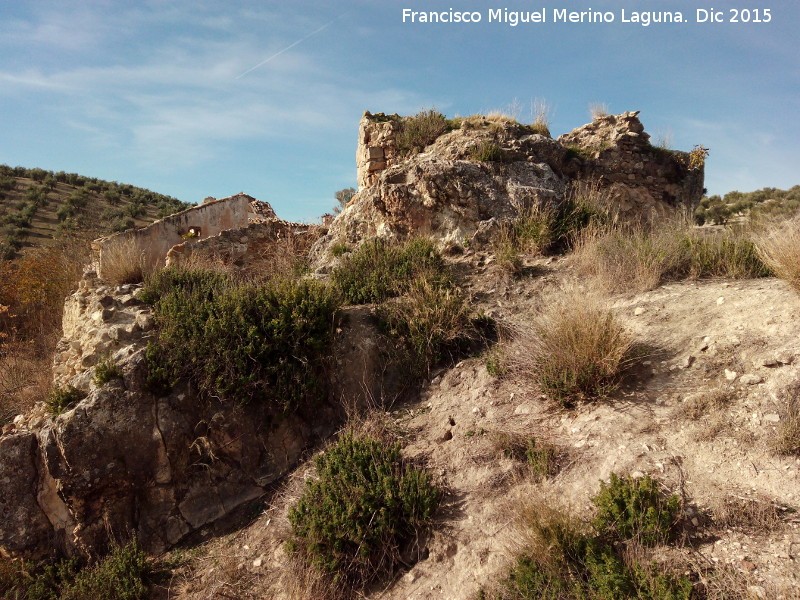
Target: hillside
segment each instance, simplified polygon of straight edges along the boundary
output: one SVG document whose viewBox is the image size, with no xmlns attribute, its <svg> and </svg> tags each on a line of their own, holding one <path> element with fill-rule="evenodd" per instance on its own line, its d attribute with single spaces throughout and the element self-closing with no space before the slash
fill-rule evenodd
<svg viewBox="0 0 800 600">
<path fill-rule="evenodd" d="M 700 226 L 706 223 L 713 224 L 720 224 L 746 216 L 755 219 L 776 216 L 790 216 L 796 213 L 800 207 L 800 186 L 794 186 L 786 191 L 775 188 L 765 188 L 751 192 L 732 191 L 723 196 L 715 195 L 702 198 L 698 207 L 695 212 L 695 220 Z"/>
<path fill-rule="evenodd" d="M 74 173 L 54 172 L 36 168 L 11 167 L 0 164 L 0 258 L 9 259 L 28 248 L 51 244 L 53 240 L 69 236 L 78 236 L 83 239 L 92 239 L 108 233 L 148 224 L 154 220 L 189 207 L 188 203 L 138 187 L 82 176 Z"/>
<path fill-rule="evenodd" d="M 282 222 L 268 206 L 242 194 L 203 204 L 152 225 L 95 241 L 93 263 L 63 305 L 63 334 L 55 345 L 50 391 L 3 419 L 0 444 L 0 593 L 17 600 L 96 598 L 116 599 L 435 600 L 799 600 L 800 478 L 800 219 L 782 218 L 752 226 L 695 227 L 685 216 L 702 198 L 704 148 L 688 153 L 653 148 L 636 112 L 601 116 L 556 140 L 543 127 L 496 115 L 449 122 L 433 110 L 409 117 L 364 113 L 356 156 L 360 188 L 328 226 Z M 16 348 L 4 343 L 4 359 L 14 364 Z"/>
</svg>

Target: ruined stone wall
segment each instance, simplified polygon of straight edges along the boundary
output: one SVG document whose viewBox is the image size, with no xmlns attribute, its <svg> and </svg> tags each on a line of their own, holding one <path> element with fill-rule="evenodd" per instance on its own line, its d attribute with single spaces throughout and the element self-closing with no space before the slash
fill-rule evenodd
<svg viewBox="0 0 800 600">
<path fill-rule="evenodd" d="M 621 213 L 648 215 L 681 206 L 694 209 L 703 193 L 704 177 L 703 168 L 688 169 L 688 153 L 653 147 L 636 111 L 598 117 L 592 122 L 559 137 L 556 141 L 570 151 L 561 165 L 550 165 L 568 179 L 598 181 L 610 190 Z M 361 189 L 375 185 L 384 170 L 400 163 L 396 147 L 396 138 L 400 128 L 401 118 L 396 115 L 372 114 L 366 112 L 360 122 L 357 154 L 358 184 Z"/>
<path fill-rule="evenodd" d="M 159 220 L 144 228 L 124 232 L 96 240 L 92 243 L 99 277 L 105 280 L 106 268 L 109 261 L 114 259 L 114 253 L 124 249 L 127 254 L 138 257 L 146 269 L 163 266 L 168 251 L 174 246 L 183 242 L 185 236 L 193 229 L 201 239 L 216 235 L 223 231 L 231 229 L 245 227 L 254 214 L 251 204 L 255 199 L 245 194 L 238 195 L 218 200 L 194 207 Z"/>
<path fill-rule="evenodd" d="M 167 254 L 166 265 L 199 264 L 221 265 L 257 274 L 256 271 L 277 267 L 276 262 L 292 254 L 296 254 L 304 249 L 313 235 L 314 226 L 283 221 L 278 218 L 253 223 L 243 228 L 224 231 L 214 236 L 200 239 L 190 239 L 171 248 Z"/>
<path fill-rule="evenodd" d="M 670 150 L 652 146 L 636 111 L 598 117 L 594 121 L 558 138 L 558 142 L 572 151 L 564 171 L 573 178 L 597 181 L 611 189 L 622 213 L 635 211 L 644 215 L 670 207 L 680 207 L 695 208 L 703 193 L 704 171 L 702 167 L 689 169 L 689 153 Z"/>
<path fill-rule="evenodd" d="M 356 155 L 357 171 L 357 180 L 359 188 L 369 187 L 376 183 L 379 172 L 396 163 L 397 156 L 396 137 L 400 129 L 401 117 L 395 114 L 387 116 L 383 113 L 373 114 L 365 112 L 360 122 L 359 129 L 359 136 Z"/>
</svg>

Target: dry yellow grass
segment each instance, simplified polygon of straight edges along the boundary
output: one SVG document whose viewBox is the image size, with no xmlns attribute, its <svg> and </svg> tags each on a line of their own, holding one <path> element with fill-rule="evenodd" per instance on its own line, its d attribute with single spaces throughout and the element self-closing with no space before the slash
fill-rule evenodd
<svg viewBox="0 0 800 600">
<path fill-rule="evenodd" d="M 593 279 L 600 287 L 610 292 L 641 292 L 651 290 L 668 281 L 714 277 L 741 279 L 761 277 L 770 274 L 769 270 L 760 257 L 752 240 L 752 230 L 742 227 L 728 227 L 721 230 L 706 230 L 694 227 L 686 215 L 679 214 L 660 223 L 628 223 L 595 221 L 576 235 L 574 260 L 580 275 Z"/>
<path fill-rule="evenodd" d="M 602 398 L 614 390 L 622 373 L 633 361 L 634 340 L 605 305 L 599 293 L 569 285 L 542 298 L 543 311 L 534 318 L 531 327 L 519 330 L 515 344 L 517 350 L 512 358 L 514 369 L 523 377 L 533 382 L 550 397 L 567 404 L 576 400 Z"/>
<path fill-rule="evenodd" d="M 590 117 L 595 120 L 609 115 L 608 109 L 608 105 L 606 103 L 596 102 L 592 102 L 589 106 Z"/>
<path fill-rule="evenodd" d="M 800 291 L 800 219 L 795 219 L 767 227 L 755 237 L 755 243 L 762 260 L 774 271 L 777 276 L 785 280 L 797 290 Z"/>
<path fill-rule="evenodd" d="M 135 239 L 125 236 L 118 236 L 104 246 L 101 252 L 102 271 L 100 276 L 107 282 L 119 285 L 142 282 L 148 270 L 144 263 L 143 254 Z"/>
</svg>

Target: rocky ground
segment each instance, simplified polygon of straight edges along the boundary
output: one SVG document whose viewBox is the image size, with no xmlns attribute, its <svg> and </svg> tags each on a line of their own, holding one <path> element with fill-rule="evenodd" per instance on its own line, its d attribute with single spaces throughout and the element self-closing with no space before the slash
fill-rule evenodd
<svg viewBox="0 0 800 600">
<path fill-rule="evenodd" d="M 753 598 L 800 598 L 797 562 L 800 551 L 800 519 L 793 510 L 800 506 L 800 459 L 778 456 L 773 446 L 788 398 L 800 376 L 800 297 L 782 280 L 769 278 L 743 281 L 714 280 L 673 283 L 642 294 L 617 295 L 609 299 L 617 315 L 647 352 L 619 390 L 605 401 L 565 408 L 543 398 L 514 376 L 493 377 L 487 370 L 485 356 L 475 356 L 434 374 L 417 399 L 392 408 L 390 417 L 405 434 L 407 455 L 425 460 L 448 493 L 422 559 L 386 587 L 368 595 L 376 600 L 471 599 L 482 586 L 501 576 L 520 544 L 516 519 L 522 500 L 534 497 L 588 515 L 600 480 L 612 473 L 651 474 L 683 498 L 687 535 L 674 560 L 703 569 L 717 568 L 709 585 L 728 586 Z M 312 467 L 302 465 L 248 526 L 193 548 L 171 554 L 184 561 L 162 591 L 165 597 L 178 599 L 292 597 L 282 592 L 291 576 L 279 571 L 286 561 L 281 544 L 287 533 L 286 512 Z M 458 258 L 476 307 L 508 325 L 525 328 L 544 293 L 573 276 L 568 258 L 530 260 L 523 276 L 515 281 L 502 275 L 488 253 L 470 253 Z M 497 439 L 512 433 L 547 441 L 558 449 L 560 472 L 539 484 L 521 462 L 505 457 Z M 508 352 L 524 351 L 510 343 Z"/>
</svg>

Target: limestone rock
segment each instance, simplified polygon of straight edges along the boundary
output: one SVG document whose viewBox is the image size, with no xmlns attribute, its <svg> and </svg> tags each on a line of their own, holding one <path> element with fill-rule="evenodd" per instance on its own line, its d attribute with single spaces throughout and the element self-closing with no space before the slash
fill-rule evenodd
<svg viewBox="0 0 800 600">
<path fill-rule="evenodd" d="M 327 234 L 316 243 L 312 254 L 317 268 L 330 261 L 328 250 L 335 243 L 356 244 L 371 237 L 404 238 L 415 235 L 429 236 L 441 245 L 462 244 L 476 236 L 483 224 L 510 219 L 524 206 L 556 202 L 564 195 L 565 181 L 557 172 L 566 150 L 550 138 L 528 132 L 519 126 L 508 125 L 500 130 L 461 129 L 444 134 L 424 152 L 401 160 L 390 161 L 380 170 L 373 169 L 370 176 L 360 182 L 369 186 L 361 189 L 332 223 Z M 475 161 L 470 158 L 471 149 L 486 140 L 500 145 L 505 157 L 503 162 Z"/>
<path fill-rule="evenodd" d="M 0 437 L 0 554 L 38 558 L 55 552 L 90 556 L 107 545 L 110 536 L 135 534 L 146 551 L 159 554 L 191 533 L 264 494 L 268 486 L 292 469 L 313 440 L 329 436 L 341 420 L 340 412 L 323 402 L 307 410 L 278 416 L 267 404 L 242 405 L 211 399 L 200 399 L 188 383 L 179 384 L 171 394 L 160 398 L 147 390 L 145 349 L 152 332 L 152 308 L 129 299 L 136 296 L 138 286 L 96 287 L 98 282 L 87 276 L 78 292 L 66 299 L 64 335 L 56 355 L 57 385 L 73 385 L 86 392 L 86 398 L 57 417 L 47 414 L 43 406 L 22 417 Z M 92 381 L 93 369 L 85 367 L 109 355 L 124 375 L 98 387 Z M 352 327 L 344 322 L 338 341 L 342 347 L 357 345 L 348 335 Z M 100 306 L 114 314 L 106 323 L 92 318 Z M 376 354 L 370 345 L 348 354 L 352 357 Z"/>
<path fill-rule="evenodd" d="M 396 115 L 365 113 L 360 124 L 357 157 L 359 191 L 330 225 L 328 233 L 318 240 L 312 250 L 312 264 L 319 274 L 329 270 L 333 262 L 329 248 L 342 243 L 352 246 L 372 237 L 401 239 L 416 235 L 428 236 L 444 247 L 469 243 L 471 247 L 485 243 L 499 224 L 516 216 L 528 205 L 560 204 L 570 183 L 577 180 L 599 181 L 600 186 L 609 190 L 618 213 L 631 218 L 653 218 L 679 207 L 695 208 L 703 192 L 703 168 L 689 169 L 687 154 L 652 147 L 636 112 L 605 116 L 555 140 L 512 121 L 465 119 L 460 128 L 443 134 L 421 152 L 407 157 L 400 154 L 397 141 L 404 119 Z M 475 150 L 488 144 L 496 148 L 498 160 L 475 160 Z"/>
<path fill-rule="evenodd" d="M 48 547 L 54 535 L 51 523 L 37 500 L 38 464 L 38 447 L 35 434 L 28 432 L 0 436 L 0 516 L 0 548 L 10 554 L 22 554 L 36 559 L 48 555 Z"/>
</svg>

